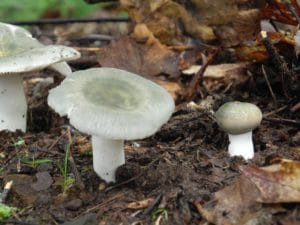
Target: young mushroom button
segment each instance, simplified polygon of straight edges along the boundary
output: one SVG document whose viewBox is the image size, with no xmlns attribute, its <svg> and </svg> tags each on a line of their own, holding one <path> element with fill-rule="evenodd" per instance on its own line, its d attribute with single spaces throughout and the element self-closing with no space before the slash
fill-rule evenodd
<svg viewBox="0 0 300 225">
<path fill-rule="evenodd" d="M 170 117 L 174 109 L 174 102 L 170 94 L 164 89 L 158 85 L 135 74 L 122 70 L 111 68 L 95 68 L 76 72 L 69 76 L 57 87 L 51 90 L 48 97 L 48 104 L 58 113 L 62 116 L 67 115 L 72 125 L 79 130 L 88 134 L 92 135 L 93 159 L 93 166 L 96 173 L 103 179 L 108 182 L 115 181 L 115 172 L 117 168 L 125 162 L 123 146 L 124 140 L 142 139 L 155 133 Z"/>
<path fill-rule="evenodd" d="M 68 75 L 71 71 L 70 67 L 63 61 L 73 60 L 80 57 L 80 53 L 74 49 L 64 46 L 54 45 L 44 46 L 31 36 L 29 32 L 22 28 L 8 24 L 0 23 L 0 130 L 7 130 L 14 131 L 18 129 L 26 132 L 27 104 L 23 88 L 23 81 L 22 76 L 27 72 L 38 70 L 48 67 L 51 67 L 64 75 Z"/>
<path fill-rule="evenodd" d="M 228 149 L 230 156 L 242 156 L 245 160 L 250 159 L 254 157 L 254 148 L 252 140 L 252 130 L 259 126 L 261 122 L 262 118 L 262 113 L 260 109 L 255 105 L 250 103 L 244 102 L 234 101 L 232 102 L 228 102 L 223 105 L 219 108 L 215 114 L 216 121 L 219 125 L 229 136 L 229 141 L 230 143 Z"/>
</svg>

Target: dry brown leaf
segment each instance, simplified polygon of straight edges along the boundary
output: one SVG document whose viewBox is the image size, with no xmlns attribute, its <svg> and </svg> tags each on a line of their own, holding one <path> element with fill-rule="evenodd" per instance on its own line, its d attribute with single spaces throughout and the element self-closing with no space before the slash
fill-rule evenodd
<svg viewBox="0 0 300 225">
<path fill-rule="evenodd" d="M 235 182 L 235 183 L 215 193 L 214 197 L 211 201 L 204 204 L 199 203 L 195 203 L 198 210 L 207 221 L 216 224 L 236 225 L 257 224 L 270 224 L 271 214 L 281 210 L 274 203 L 273 207 L 265 207 L 264 203 L 298 202 L 300 202 L 300 161 L 295 161 L 283 159 L 277 163 L 266 167 L 258 167 L 254 165 L 250 165 L 238 166 L 242 173 L 242 174 Z"/>
<path fill-rule="evenodd" d="M 249 79 L 249 75 L 247 74 L 247 70 L 249 70 L 251 66 L 251 64 L 245 63 L 230 63 L 232 64 L 227 64 L 209 65 L 206 69 L 203 76 L 203 84 L 207 90 L 211 91 L 212 92 L 216 91 L 222 88 L 225 88 L 229 86 L 233 87 L 233 88 L 239 85 L 244 83 Z M 201 66 L 196 66 L 194 65 L 188 69 L 183 71 L 182 70 L 183 74 L 187 74 L 187 75 L 196 73 L 200 70 Z"/>
<path fill-rule="evenodd" d="M 178 84 L 178 82 L 169 81 L 165 81 L 157 79 L 154 80 L 154 81 L 163 87 L 170 93 L 176 103 L 177 98 L 178 100 L 179 95 L 182 91 L 182 87 Z"/>
<path fill-rule="evenodd" d="M 254 165 L 248 165 L 240 166 L 239 168 L 243 175 L 249 179 L 256 187 L 260 193 L 258 201 L 265 203 L 293 202 L 300 202 L 300 162 L 285 159 L 281 159 L 278 163 L 265 167 L 258 167 Z"/>
<path fill-rule="evenodd" d="M 181 1 L 169 0 L 121 0 L 121 6 L 125 8 L 134 22 L 138 23 L 145 23 L 154 35 L 157 38 L 163 43 L 170 45 L 175 45 L 179 43 L 184 43 L 191 38 L 200 39 L 205 42 L 209 42 L 218 38 L 226 45 L 235 45 L 250 38 L 254 38 L 253 34 L 257 31 L 260 12 L 259 8 L 264 5 L 264 1 L 258 1 L 230 0 L 225 1 L 221 0 L 208 1 L 200 0 L 185 0 Z"/>
<path fill-rule="evenodd" d="M 103 47 L 103 52 L 99 55 L 98 60 L 101 66 L 118 68 L 122 69 L 138 74 L 145 76 L 153 76 L 162 74 L 166 74 L 172 77 L 178 77 L 180 74 L 179 67 L 178 69 L 179 58 L 177 54 L 167 48 L 166 46 L 162 45 L 157 41 L 152 40 L 148 42 L 147 35 L 146 37 L 146 41 L 144 44 L 136 42 L 136 41 L 129 37 L 125 37 L 121 39 L 113 41 L 107 46 Z"/>
</svg>

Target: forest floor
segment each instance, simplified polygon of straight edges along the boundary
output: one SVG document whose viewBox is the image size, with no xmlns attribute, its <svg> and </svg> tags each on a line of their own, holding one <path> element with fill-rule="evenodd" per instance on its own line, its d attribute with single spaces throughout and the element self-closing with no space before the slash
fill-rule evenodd
<svg viewBox="0 0 300 225">
<path fill-rule="evenodd" d="M 61 224 L 67 221 L 77 221 L 68 224 L 78 225 L 83 224 L 116 225 L 121 224 L 154 224 L 191 225 L 208 224 L 201 207 L 209 202 L 217 208 L 218 202 L 213 202 L 214 193 L 234 184 L 241 175 L 239 165 L 254 165 L 261 167 L 272 164 L 280 159 L 300 160 L 299 108 L 298 115 L 290 110 L 296 103 L 284 101 L 278 98 L 278 111 L 274 109 L 273 100 L 267 88 L 255 80 L 251 80 L 227 94 L 211 93 L 204 99 L 197 98 L 195 102 L 199 105 L 206 102 L 210 107 L 191 108 L 187 106 L 187 102 L 180 102 L 170 120 L 154 135 L 145 140 L 125 141 L 126 164 L 117 169 L 117 183 L 105 184 L 93 171 L 90 137 L 77 131 L 69 125 L 67 118 L 61 118 L 50 109 L 46 102 L 48 90 L 54 86 L 50 78 L 55 72 L 44 71 L 25 78 L 25 87 L 29 104 L 28 132 L 0 132 L 0 187 L 4 187 L 7 182 L 14 181 L 5 203 L 18 209 L 9 220 L 0 222 L 0 224 L 53 225 Z M 230 158 L 227 152 L 228 137 L 218 126 L 211 113 L 228 100 L 237 100 L 255 103 L 260 107 L 264 115 L 262 123 L 253 133 L 255 148 L 255 157 L 247 162 L 238 157 Z M 260 205 L 255 211 L 248 209 L 244 212 L 250 218 L 251 224 L 270 224 L 293 225 L 300 224 L 300 206 L 295 203 L 269 203 Z M 230 218 L 234 204 L 238 208 L 242 202 L 230 202 L 228 209 L 220 206 L 221 214 L 212 214 L 216 223 L 225 224 L 226 219 Z M 254 190 L 249 189 L 242 193 L 246 195 Z M 76 63 L 77 68 L 86 67 Z"/>
</svg>

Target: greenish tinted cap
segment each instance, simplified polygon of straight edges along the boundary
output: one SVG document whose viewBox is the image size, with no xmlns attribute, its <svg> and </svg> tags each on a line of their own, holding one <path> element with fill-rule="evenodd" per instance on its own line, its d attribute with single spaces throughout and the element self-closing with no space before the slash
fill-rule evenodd
<svg viewBox="0 0 300 225">
<path fill-rule="evenodd" d="M 257 127 L 261 123 L 262 117 L 262 113 L 260 109 L 254 104 L 245 102 L 234 101 L 232 102 L 228 102 L 224 104 L 216 111 L 215 116 L 217 122 L 221 128 L 225 131 L 230 134 L 240 134 L 245 133 L 251 131 Z"/>
<path fill-rule="evenodd" d="M 135 74 L 123 70 L 112 68 L 94 68 L 92 69 L 78 71 L 73 73 L 64 80 L 61 85 L 51 90 L 48 97 L 48 104 L 57 112 L 62 116 L 67 115 L 70 119 L 70 123 L 76 128 L 86 133 L 109 139 L 124 139 L 128 140 L 144 138 L 153 134 L 168 120 L 174 110 L 174 102 L 170 94 L 163 88 L 155 83 Z"/>
</svg>

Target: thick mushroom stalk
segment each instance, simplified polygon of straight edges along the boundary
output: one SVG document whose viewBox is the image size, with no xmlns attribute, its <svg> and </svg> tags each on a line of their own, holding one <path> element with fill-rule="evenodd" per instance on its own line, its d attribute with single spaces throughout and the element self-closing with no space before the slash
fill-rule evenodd
<svg viewBox="0 0 300 225">
<path fill-rule="evenodd" d="M 253 158 L 254 156 L 254 148 L 252 138 L 252 131 L 246 133 L 234 135 L 233 134 L 229 134 L 229 139 L 230 145 L 229 143 L 228 150 L 229 154 L 231 157 L 236 156 L 240 156 L 247 160 Z"/>
<path fill-rule="evenodd" d="M 0 76 L 0 130 L 9 130 L 14 131 L 19 129 L 25 132 L 26 128 L 26 122 L 27 106 L 26 99 L 24 94 L 23 85 L 23 81 L 22 77 L 18 74 L 12 74 L 8 76 Z"/>
<path fill-rule="evenodd" d="M 117 140 L 105 139 L 98 136 L 93 135 L 92 137 L 93 159 L 93 166 L 94 170 L 98 176 L 99 176 L 107 182 L 115 182 L 115 173 L 118 167 L 124 164 L 125 164 L 125 156 L 123 148 L 124 142 L 124 140 Z"/>
</svg>

